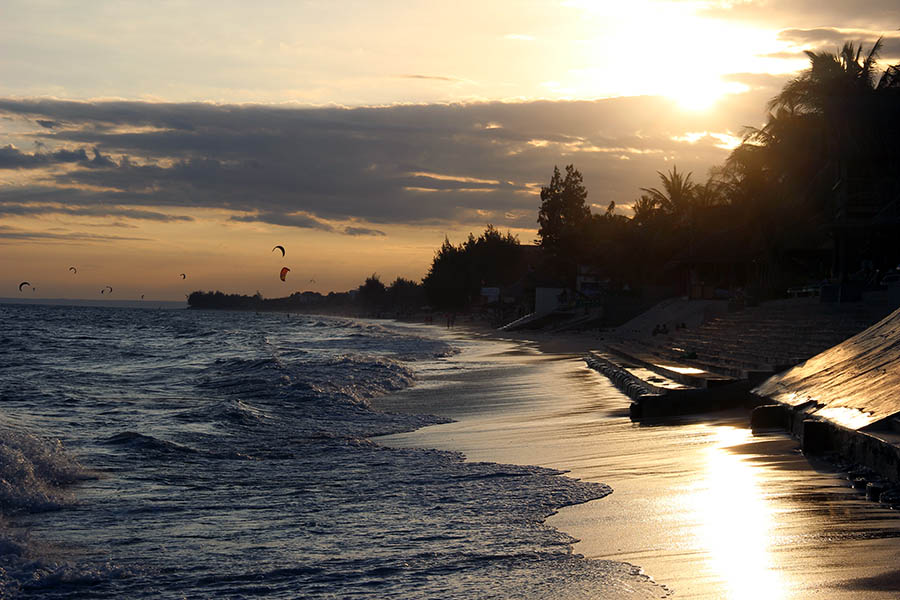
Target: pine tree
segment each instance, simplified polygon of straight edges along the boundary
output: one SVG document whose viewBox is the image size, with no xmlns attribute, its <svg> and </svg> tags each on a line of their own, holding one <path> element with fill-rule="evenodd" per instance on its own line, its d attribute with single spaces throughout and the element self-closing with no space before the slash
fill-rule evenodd
<svg viewBox="0 0 900 600">
<path fill-rule="evenodd" d="M 566 174 L 563 179 L 558 167 L 554 167 L 554 172 L 549 185 L 541 188 L 541 198 L 542 202 L 538 216 L 540 245 L 555 255 L 571 260 L 577 260 L 579 253 L 579 243 L 585 228 L 591 219 L 590 209 L 586 204 L 587 194 L 581 173 L 569 164 L 566 168 Z"/>
</svg>

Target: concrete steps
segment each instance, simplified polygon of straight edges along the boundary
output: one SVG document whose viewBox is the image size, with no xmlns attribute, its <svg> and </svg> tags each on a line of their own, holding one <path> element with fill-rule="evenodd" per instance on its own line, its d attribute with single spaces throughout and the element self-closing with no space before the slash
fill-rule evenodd
<svg viewBox="0 0 900 600">
<path fill-rule="evenodd" d="M 626 381 L 636 405 L 632 414 L 682 414 L 684 410 L 708 411 L 713 406 L 730 407 L 740 403 L 740 397 L 751 403 L 755 401 L 749 394 L 749 389 L 776 373 L 799 364 L 866 329 L 890 312 L 890 305 L 883 302 L 860 303 L 855 305 L 824 305 L 816 299 L 800 298 L 774 302 L 732 313 L 718 313 L 707 321 L 691 328 L 672 327 L 667 321 L 668 333 L 653 335 L 649 331 L 641 335 L 629 330 L 629 335 L 605 343 L 599 356 L 592 356 L 590 362 L 603 365 L 602 373 Z M 671 382 L 679 384 L 683 388 L 675 388 Z"/>
</svg>

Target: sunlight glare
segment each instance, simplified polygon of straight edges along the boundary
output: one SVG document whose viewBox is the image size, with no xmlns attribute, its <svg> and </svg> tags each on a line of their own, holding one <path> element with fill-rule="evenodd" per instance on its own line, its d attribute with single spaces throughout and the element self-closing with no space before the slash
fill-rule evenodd
<svg viewBox="0 0 900 600">
<path fill-rule="evenodd" d="M 731 598 L 764 598 L 772 600 L 784 597 L 783 583 L 773 568 L 770 552 L 769 534 L 773 527 L 772 509 L 766 501 L 757 476 L 758 466 L 731 451 L 727 447 L 749 441 L 752 435 L 746 428 L 721 427 L 716 430 L 717 443 L 708 450 L 707 471 L 704 481 L 692 498 L 700 528 L 701 543 L 710 553 L 713 572 L 724 579 Z"/>
<path fill-rule="evenodd" d="M 687 83 L 681 87 L 668 92 L 665 95 L 675 100 L 680 107 L 685 110 L 699 112 L 711 109 L 721 98 L 727 94 L 743 93 L 749 89 L 746 85 L 735 83 L 727 83 L 717 79 L 700 79 Z"/>
<path fill-rule="evenodd" d="M 703 16 L 701 3 L 694 2 L 674 3 L 652 0 L 638 0 L 615 9 L 607 3 L 593 3 L 571 0 L 567 4 L 583 11 L 583 21 L 592 27 L 592 35 L 580 41 L 579 52 L 588 57 L 585 62 L 569 69 L 569 79 L 557 82 L 558 87 L 575 87 L 575 97 L 605 97 L 623 95 L 656 95 L 673 99 L 681 109 L 693 111 L 710 110 L 724 95 L 746 93 L 750 88 L 746 84 L 722 79 L 727 74 L 764 72 L 768 54 L 783 49 L 776 32 Z M 641 41 L 634 43 L 636 35 Z"/>
</svg>

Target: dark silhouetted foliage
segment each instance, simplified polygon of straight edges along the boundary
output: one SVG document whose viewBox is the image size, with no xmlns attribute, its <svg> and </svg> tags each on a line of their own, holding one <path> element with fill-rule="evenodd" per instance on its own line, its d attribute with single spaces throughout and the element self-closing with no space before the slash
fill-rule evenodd
<svg viewBox="0 0 900 600">
<path fill-rule="evenodd" d="M 554 255 L 566 257 L 577 257 L 579 253 L 582 237 L 591 218 L 590 208 L 586 205 L 587 193 L 581 173 L 570 164 L 566 168 L 566 174 L 564 179 L 556 166 L 549 184 L 541 189 L 541 204 L 538 216 L 539 229 L 538 233 L 540 246 Z"/>
<path fill-rule="evenodd" d="M 373 273 L 358 289 L 358 298 L 363 308 L 370 313 L 378 313 L 385 310 L 386 296 L 386 289 L 378 275 Z"/>
<path fill-rule="evenodd" d="M 410 315 L 423 308 L 426 303 L 425 291 L 423 285 L 408 279 L 397 277 L 386 290 L 386 302 L 388 307 L 401 315 Z"/>
<path fill-rule="evenodd" d="M 501 286 L 510 284 L 522 277 L 523 272 L 521 247 L 517 238 L 510 233 L 503 235 L 490 223 L 478 238 L 471 233 L 465 243 L 455 247 L 446 237 L 440 249 L 436 252 L 430 268 L 423 281 L 427 302 L 437 309 L 460 309 L 479 297 L 483 286 Z"/>
</svg>

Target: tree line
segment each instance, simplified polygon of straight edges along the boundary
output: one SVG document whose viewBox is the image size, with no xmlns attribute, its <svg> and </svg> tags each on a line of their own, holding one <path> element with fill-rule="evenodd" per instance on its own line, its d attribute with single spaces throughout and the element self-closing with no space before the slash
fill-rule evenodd
<svg viewBox="0 0 900 600">
<path fill-rule="evenodd" d="M 861 45 L 846 44 L 837 52 L 807 52 L 811 67 L 789 81 L 769 103 L 767 121 L 762 127 L 746 129 L 742 142 L 702 183 L 675 167 L 658 175 L 658 185 L 641 189 L 630 218 L 616 213 L 613 202 L 603 214 L 591 214 L 581 174 L 570 164 L 563 174 L 555 168 L 549 184 L 541 192 L 539 243 L 553 258 L 562 283 L 573 283 L 576 265 L 591 265 L 613 282 L 628 286 L 706 284 L 719 287 L 745 287 L 761 298 L 783 294 L 788 285 L 828 280 L 840 283 L 871 280 L 877 271 L 884 273 L 900 263 L 900 247 L 895 243 L 900 227 L 900 64 L 878 72 L 876 61 L 883 42 L 879 40 L 865 53 Z"/>
<path fill-rule="evenodd" d="M 377 274 L 372 274 L 355 290 L 344 292 L 331 292 L 326 295 L 312 291 L 296 292 L 287 297 L 265 298 L 257 291 L 255 295 L 227 294 L 220 291 L 195 291 L 188 296 L 189 308 L 200 309 L 302 312 L 317 314 L 407 317 L 421 310 L 425 302 L 425 293 L 422 284 L 399 276 L 389 285 L 384 285 Z"/>
</svg>

